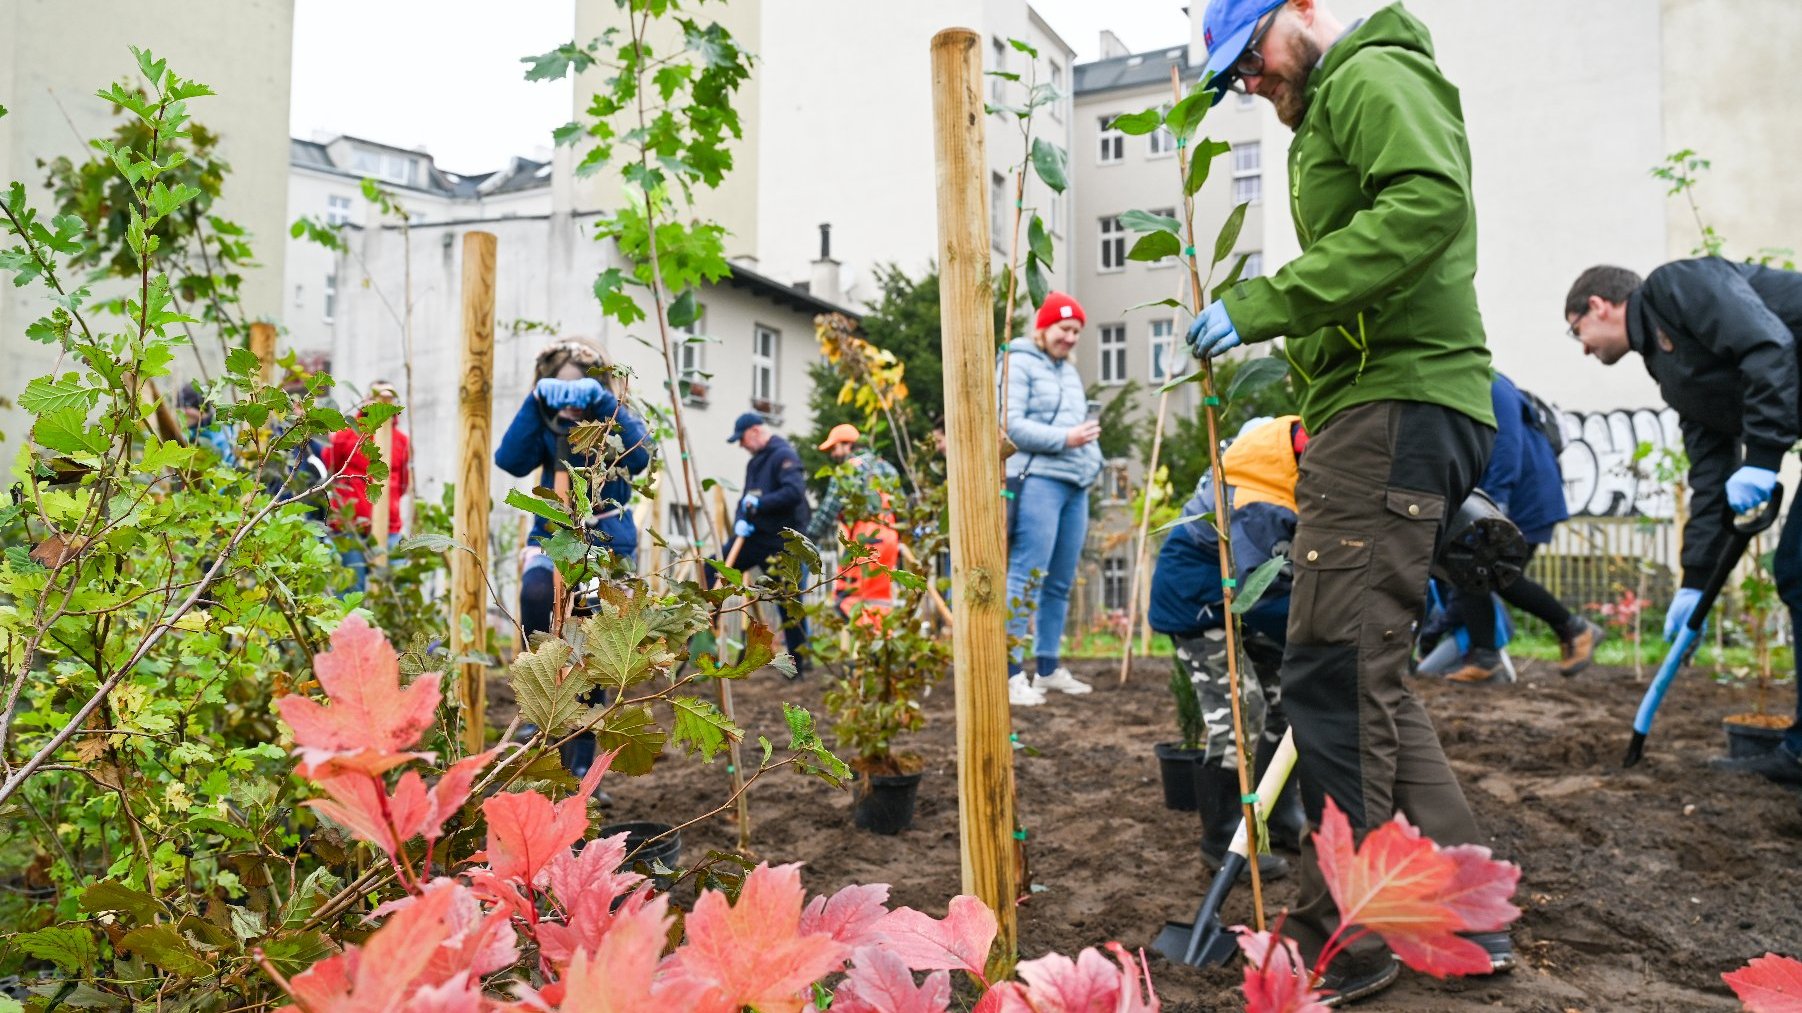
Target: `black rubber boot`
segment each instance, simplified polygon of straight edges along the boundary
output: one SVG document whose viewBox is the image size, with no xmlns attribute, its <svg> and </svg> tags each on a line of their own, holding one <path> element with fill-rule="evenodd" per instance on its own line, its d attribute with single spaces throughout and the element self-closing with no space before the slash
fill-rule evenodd
<svg viewBox="0 0 1802 1013">
<path fill-rule="evenodd" d="M 1201 856 L 1203 864 L 1211 871 L 1218 871 L 1230 847 L 1243 815 L 1237 771 L 1227 769 L 1216 761 L 1195 766 L 1195 787 L 1201 826 Z M 1290 872 L 1289 862 L 1275 855 L 1261 853 L 1258 857 L 1260 877 L 1265 881 L 1283 878 Z"/>
<path fill-rule="evenodd" d="M 1298 853 L 1307 828 L 1306 818 L 1299 795 L 1298 773 L 1292 769 L 1283 790 L 1271 808 L 1265 824 L 1273 847 Z M 1260 740 L 1255 767 L 1259 781 L 1274 756 L 1278 743 Z"/>
</svg>

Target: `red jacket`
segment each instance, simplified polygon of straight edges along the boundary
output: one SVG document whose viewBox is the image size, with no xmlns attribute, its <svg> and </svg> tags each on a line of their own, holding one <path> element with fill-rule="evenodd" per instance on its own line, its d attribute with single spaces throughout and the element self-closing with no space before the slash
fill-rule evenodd
<svg viewBox="0 0 1802 1013">
<path fill-rule="evenodd" d="M 338 527 L 338 517 L 345 503 L 354 503 L 358 531 L 369 532 L 374 507 L 367 490 L 368 458 L 360 449 L 361 436 L 354 428 L 347 428 L 334 433 L 321 455 L 330 475 L 344 471 L 334 483 L 330 496 L 333 526 Z M 393 437 L 389 465 L 390 506 L 389 533 L 398 534 L 402 529 L 400 502 L 408 488 L 409 440 L 405 433 L 396 428 L 391 432 Z"/>
</svg>

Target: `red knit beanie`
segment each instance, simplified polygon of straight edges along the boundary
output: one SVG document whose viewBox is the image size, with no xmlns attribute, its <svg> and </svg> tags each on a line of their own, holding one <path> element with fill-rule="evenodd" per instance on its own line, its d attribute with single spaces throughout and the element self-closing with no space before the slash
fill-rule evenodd
<svg viewBox="0 0 1802 1013">
<path fill-rule="evenodd" d="M 1036 330 L 1044 330 L 1063 320 L 1073 319 L 1079 323 L 1086 323 L 1086 317 L 1080 304 L 1072 297 L 1062 292 L 1051 291 L 1039 308 L 1036 318 Z"/>
</svg>

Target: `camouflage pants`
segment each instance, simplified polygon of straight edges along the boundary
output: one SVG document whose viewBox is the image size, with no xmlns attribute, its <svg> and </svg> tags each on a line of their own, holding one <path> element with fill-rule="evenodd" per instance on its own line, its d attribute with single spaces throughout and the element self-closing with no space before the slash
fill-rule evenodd
<svg viewBox="0 0 1802 1013">
<path fill-rule="evenodd" d="M 1193 637 L 1174 636 L 1175 665 L 1188 676 L 1195 688 L 1205 728 L 1205 763 L 1220 762 L 1225 769 L 1237 770 L 1237 755 L 1234 745 L 1225 630 L 1213 628 Z M 1248 756 L 1254 758 L 1258 741 L 1274 744 L 1280 741 L 1288 726 L 1281 707 L 1280 667 L 1284 648 L 1275 641 L 1244 626 L 1240 636 L 1240 706 Z"/>
</svg>

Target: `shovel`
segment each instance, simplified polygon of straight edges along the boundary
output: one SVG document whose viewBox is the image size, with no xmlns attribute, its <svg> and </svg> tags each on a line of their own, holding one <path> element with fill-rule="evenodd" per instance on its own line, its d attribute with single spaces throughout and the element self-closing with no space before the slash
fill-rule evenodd
<svg viewBox="0 0 1802 1013">
<path fill-rule="evenodd" d="M 1623 767 L 1632 767 L 1642 759 L 1644 746 L 1653 721 L 1665 695 L 1677 674 L 1698 643 L 1709 612 L 1743 553 L 1755 536 L 1771 527 L 1780 512 L 1784 491 L 1778 483 L 1767 503 L 1757 513 L 1734 518 L 1729 538 L 1687 623 L 1678 633 L 1655 677 L 1643 697 L 1634 721 L 1632 737 L 1623 763 Z"/>
<path fill-rule="evenodd" d="M 1220 920 L 1219 910 L 1248 863 L 1248 835 L 1242 820 L 1223 861 L 1191 923 L 1167 921 L 1153 943 L 1153 948 L 1169 960 L 1193 966 L 1224 965 L 1238 951 L 1235 936 Z M 1257 786 L 1257 812 L 1261 821 L 1266 819 L 1292 772 L 1297 756 L 1292 729 L 1286 732 Z"/>
</svg>

